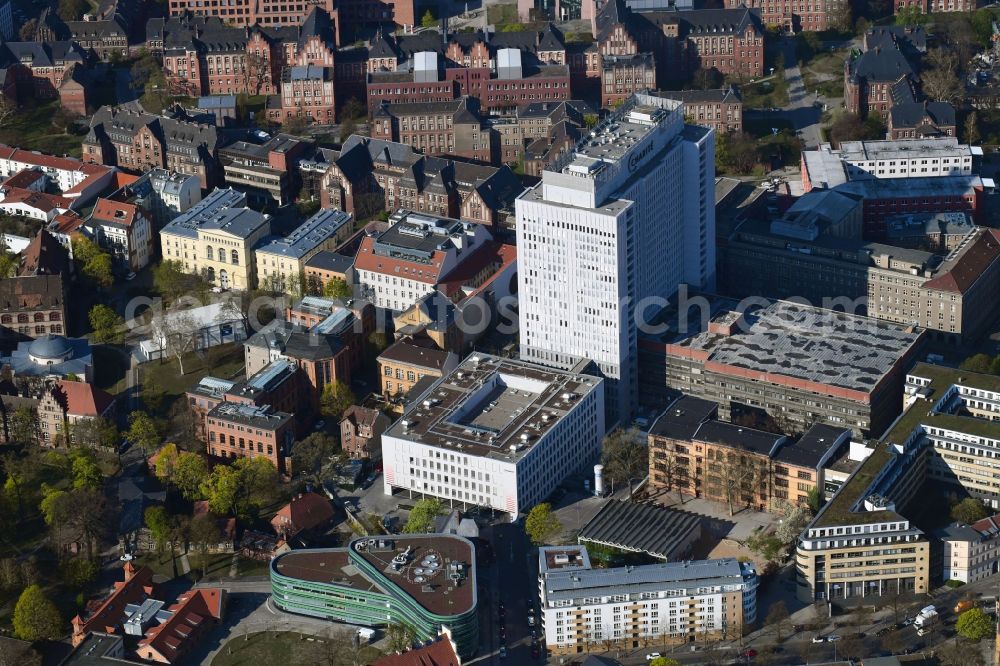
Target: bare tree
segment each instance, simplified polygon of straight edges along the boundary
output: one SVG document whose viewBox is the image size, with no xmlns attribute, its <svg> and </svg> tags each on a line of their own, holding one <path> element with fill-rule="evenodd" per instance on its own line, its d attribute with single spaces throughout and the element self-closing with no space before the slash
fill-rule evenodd
<svg viewBox="0 0 1000 666">
<path fill-rule="evenodd" d="M 687 487 L 689 481 L 688 472 L 688 458 L 675 449 L 675 445 L 670 445 L 669 449 L 651 451 L 651 465 L 661 473 L 668 491 L 676 489 L 679 503 L 684 501 L 683 492 Z"/>
<path fill-rule="evenodd" d="M 751 507 L 757 492 L 761 476 L 757 463 L 742 450 L 728 451 L 716 458 L 714 467 L 717 474 L 716 478 L 720 484 L 729 508 L 730 516 L 734 515 L 736 508 L 747 508 Z"/>
<path fill-rule="evenodd" d="M 169 354 L 177 359 L 181 376 L 185 374 L 183 358 L 186 353 L 194 350 L 197 346 L 200 332 L 191 313 L 183 312 L 161 313 L 154 315 L 152 326 L 154 337 L 164 354 Z"/>
<path fill-rule="evenodd" d="M 648 473 L 649 457 L 648 449 L 641 435 L 637 429 L 632 428 L 628 430 L 617 429 L 603 440 L 601 461 L 604 466 L 604 475 L 614 483 L 621 484 L 628 483 L 631 491 L 631 483 L 633 479 L 642 478 Z"/>
<path fill-rule="evenodd" d="M 927 61 L 929 68 L 922 74 L 921 79 L 924 92 L 932 99 L 951 103 L 956 105 L 960 104 L 964 97 L 964 87 L 958 71 L 959 59 L 955 52 L 942 48 L 935 48 L 928 52 Z"/>
<path fill-rule="evenodd" d="M 248 53 L 246 57 L 242 73 L 244 88 L 247 92 L 255 95 L 259 95 L 263 87 L 270 83 L 270 65 L 268 59 L 261 55 L 254 53 Z"/>
<path fill-rule="evenodd" d="M 0 95 L 0 126 L 4 125 L 17 111 L 17 105 L 9 99 L 1 94 Z"/>
</svg>

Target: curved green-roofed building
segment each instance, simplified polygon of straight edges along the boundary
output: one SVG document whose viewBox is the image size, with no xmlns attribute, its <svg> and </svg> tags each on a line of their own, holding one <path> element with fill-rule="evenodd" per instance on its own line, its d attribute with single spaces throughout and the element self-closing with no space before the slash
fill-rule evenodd
<svg viewBox="0 0 1000 666">
<path fill-rule="evenodd" d="M 449 628 L 460 653 L 464 656 L 473 654 L 478 646 L 477 594 L 474 545 L 468 540 L 455 535 L 429 534 L 389 537 L 363 537 L 351 541 L 347 548 L 295 550 L 274 558 L 270 565 L 273 601 L 277 607 L 288 612 L 366 626 L 384 626 L 399 622 L 412 628 L 418 640 L 431 640 L 438 635 L 442 626 Z"/>
</svg>

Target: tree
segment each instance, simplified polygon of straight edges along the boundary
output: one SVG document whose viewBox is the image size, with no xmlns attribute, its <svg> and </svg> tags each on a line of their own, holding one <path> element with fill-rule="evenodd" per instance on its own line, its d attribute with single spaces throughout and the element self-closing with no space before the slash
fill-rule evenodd
<svg viewBox="0 0 1000 666">
<path fill-rule="evenodd" d="M 115 449 L 119 440 L 119 435 L 117 427 L 113 421 L 103 417 L 84 417 L 69 425 L 69 444 L 75 445 L 79 447 L 88 447 L 108 449 Z"/>
<path fill-rule="evenodd" d="M 722 73 L 716 68 L 707 68 L 699 67 L 692 76 L 692 84 L 696 89 L 705 90 L 716 89 L 722 87 L 724 80 Z"/>
<path fill-rule="evenodd" d="M 719 134 L 717 155 L 716 157 L 717 165 L 726 169 L 730 169 L 736 173 L 741 174 L 749 173 L 757 163 L 758 159 L 757 150 L 757 142 L 750 135 L 743 133 Z"/>
<path fill-rule="evenodd" d="M 265 497 L 272 491 L 277 481 L 277 470 L 267 457 L 242 457 L 237 459 L 230 465 L 218 465 L 211 471 L 201 487 L 201 492 L 208 500 L 210 510 L 218 515 L 232 515 L 242 520 L 252 517 Z"/>
<path fill-rule="evenodd" d="M 10 278 L 15 276 L 18 270 L 20 261 L 19 257 L 9 252 L 4 249 L 0 254 L 0 279 L 5 278 Z M 0 118 L 1 123 L 4 119 Z"/>
<path fill-rule="evenodd" d="M 901 632 L 897 630 L 894 630 L 883 636 L 880 642 L 883 649 L 887 650 L 892 654 L 896 654 L 902 652 L 906 646 L 906 641 Z"/>
<path fill-rule="evenodd" d="M 535 545 L 543 545 L 562 532 L 563 527 L 558 519 L 552 511 L 550 503 L 543 503 L 535 506 L 531 509 L 525 520 L 525 531 Z"/>
<path fill-rule="evenodd" d="M 31 18 L 21 25 L 18 35 L 21 42 L 32 42 L 36 41 L 35 36 L 38 24 L 37 18 Z"/>
<path fill-rule="evenodd" d="M 323 296 L 334 299 L 345 300 L 351 297 L 351 290 L 346 281 L 339 278 L 331 278 L 323 285 Z"/>
<path fill-rule="evenodd" d="M 936 647 L 935 654 L 942 666 L 985 666 L 986 662 L 979 647 L 967 641 L 953 641 Z"/>
<path fill-rule="evenodd" d="M 88 7 L 86 0 L 59 0 L 57 12 L 58 16 L 64 21 L 79 21 Z"/>
<path fill-rule="evenodd" d="M 356 121 L 352 118 L 345 118 L 341 123 L 339 134 L 339 138 L 342 143 L 346 141 L 350 136 L 356 133 L 357 127 Z"/>
<path fill-rule="evenodd" d="M 974 641 L 978 641 L 988 637 L 994 635 L 994 628 L 992 619 L 980 608 L 976 607 L 968 610 L 960 614 L 956 623 L 956 631 L 962 636 Z"/>
<path fill-rule="evenodd" d="M 182 263 L 177 260 L 166 260 L 155 266 L 152 271 L 152 279 L 154 288 L 166 301 L 171 302 L 185 295 L 188 291 L 192 277 L 184 272 Z"/>
<path fill-rule="evenodd" d="M 761 472 L 753 457 L 747 455 L 745 450 L 739 449 L 722 453 L 714 460 L 710 456 L 707 465 L 707 482 L 722 492 L 726 499 L 731 517 L 735 513 L 736 507 L 747 508 L 753 505 L 760 484 Z"/>
<path fill-rule="evenodd" d="M 71 240 L 74 260 L 79 267 L 80 272 L 85 279 L 97 286 L 106 288 L 111 286 L 114 280 L 112 271 L 113 263 L 111 255 L 104 251 L 93 241 L 83 236 L 77 236 Z"/>
<path fill-rule="evenodd" d="M 13 622 L 15 635 L 20 639 L 32 642 L 43 640 L 54 640 L 60 638 L 63 633 L 63 621 L 55 605 L 44 594 L 38 585 L 29 585 L 21 594 L 14 609 Z"/>
<path fill-rule="evenodd" d="M 966 359 L 960 364 L 959 369 L 966 371 L 986 374 L 990 373 L 993 364 L 993 360 L 988 354 L 978 353 Z"/>
<path fill-rule="evenodd" d="M 433 13 L 429 8 L 423 15 L 421 19 L 421 26 L 425 28 L 431 28 L 436 27 L 437 21 Z"/>
<path fill-rule="evenodd" d="M 782 634 L 788 623 L 790 615 L 786 605 L 783 601 L 778 601 L 770 607 L 765 620 L 765 626 L 773 626 L 777 640 L 779 643 L 782 639 Z"/>
<path fill-rule="evenodd" d="M 851 141 L 860 139 L 864 133 L 864 127 L 863 123 L 858 115 L 850 112 L 844 112 L 837 117 L 832 124 L 829 131 L 829 138 L 834 144 L 839 146 L 843 141 Z"/>
<path fill-rule="evenodd" d="M 687 465 L 683 464 L 680 459 L 678 454 L 674 449 L 672 444 L 670 450 L 655 453 L 655 463 L 659 468 L 666 486 L 666 490 L 676 489 L 679 502 L 683 503 L 683 491 L 688 487 L 689 481 Z"/>
<path fill-rule="evenodd" d="M 244 85 L 247 91 L 252 90 L 254 95 L 259 95 L 262 87 L 270 82 L 270 68 L 268 60 L 264 56 L 253 53 L 248 53 L 246 57 L 243 73 L 244 77 Z"/>
<path fill-rule="evenodd" d="M 990 515 L 990 512 L 982 501 L 972 498 L 966 498 L 956 504 L 951 509 L 950 516 L 952 520 L 970 525 Z"/>
<path fill-rule="evenodd" d="M 649 662 L 649 666 L 680 666 L 680 662 L 678 660 L 661 656 L 653 659 Z"/>
<path fill-rule="evenodd" d="M 200 556 L 202 567 L 202 577 L 207 576 L 208 556 L 208 551 L 214 545 L 219 543 L 221 535 L 216 518 L 207 512 L 192 518 L 190 525 L 190 538 Z"/>
<path fill-rule="evenodd" d="M 69 133 L 72 129 L 82 117 L 78 114 L 64 107 L 60 107 L 53 114 L 51 121 L 52 126 L 61 133 Z"/>
<path fill-rule="evenodd" d="M 209 476 L 208 466 L 204 457 L 198 454 L 185 452 L 179 454 L 173 469 L 173 482 L 184 498 L 190 501 L 205 497 L 202 490 Z M 159 464 L 157 470 L 159 474 Z"/>
<path fill-rule="evenodd" d="M 410 649 L 415 639 L 415 634 L 411 627 L 398 622 L 389 625 L 386 630 L 386 635 L 389 651 L 393 653 L 402 653 Z"/>
<path fill-rule="evenodd" d="M 325 459 L 335 452 L 337 448 L 336 440 L 328 434 L 321 432 L 314 432 L 294 445 L 292 451 L 292 465 L 294 470 L 305 475 L 318 474 Z"/>
<path fill-rule="evenodd" d="M 426 498 L 418 501 L 410 511 L 407 521 L 403 529 L 403 533 L 427 533 L 432 529 L 434 519 L 445 512 L 445 507 L 439 499 L 433 498 Z"/>
<path fill-rule="evenodd" d="M 62 500 L 62 496 L 67 495 L 66 491 L 60 490 L 43 483 L 42 492 L 42 499 L 40 503 L 40 511 L 46 524 L 52 526 L 58 518 L 59 505 Z"/>
<path fill-rule="evenodd" d="M 165 354 L 172 356 L 177 360 L 180 374 L 184 376 L 184 356 L 196 349 L 199 339 L 198 329 L 192 316 L 187 312 L 182 311 L 167 314 L 159 313 L 155 315 L 152 324 L 155 339 L 159 342 Z"/>
<path fill-rule="evenodd" d="M 911 26 L 923 24 L 929 21 L 929 17 L 922 12 L 919 7 L 909 6 L 898 10 L 896 14 L 896 24 L 903 26 Z"/>
<path fill-rule="evenodd" d="M 825 498 L 821 487 L 817 485 L 810 489 L 807 495 L 807 503 L 809 508 L 813 515 L 817 514 L 825 502 Z"/>
<path fill-rule="evenodd" d="M 122 339 L 122 329 L 125 320 L 110 307 L 99 302 L 91 308 L 88 315 L 89 322 L 93 331 L 93 338 L 95 342 L 107 344 L 112 343 L 120 343 Z"/>
<path fill-rule="evenodd" d="M 308 123 L 307 117 L 300 111 L 286 117 L 282 124 L 282 131 L 292 135 L 300 135 L 304 133 Z"/>
<path fill-rule="evenodd" d="M 762 557 L 769 562 L 777 561 L 785 546 L 778 538 L 762 529 L 756 532 L 747 539 L 746 544 L 749 549 Z"/>
<path fill-rule="evenodd" d="M 964 125 L 965 143 L 972 145 L 978 144 L 982 138 L 978 126 L 978 119 L 976 111 L 972 111 L 966 117 Z"/>
<path fill-rule="evenodd" d="M 921 82 L 924 93 L 933 100 L 948 102 L 957 106 L 963 101 L 965 92 L 962 79 L 958 72 L 959 56 L 954 50 L 939 47 L 928 51 L 926 61 L 929 66 L 921 75 Z"/>
<path fill-rule="evenodd" d="M 376 356 L 386 349 L 389 343 L 385 332 L 380 330 L 375 330 L 369 334 L 366 341 L 367 345 L 368 353 L 373 356 Z"/>
<path fill-rule="evenodd" d="M 71 467 L 73 480 L 72 485 L 74 490 L 89 489 L 97 490 L 103 486 L 103 475 L 90 450 L 77 448 L 71 451 L 70 456 L 72 463 Z"/>
<path fill-rule="evenodd" d="M 145 510 L 144 518 L 145 524 L 149 531 L 156 545 L 157 554 L 161 555 L 172 531 L 173 526 L 169 514 L 165 508 L 161 506 L 152 506 Z"/>
<path fill-rule="evenodd" d="M 64 560 L 60 564 L 60 576 L 65 584 L 76 589 L 81 589 L 86 587 L 93 583 L 96 579 L 99 568 L 96 561 L 85 558 L 74 557 Z"/>
<path fill-rule="evenodd" d="M 865 647 L 861 639 L 854 635 L 848 635 L 839 641 L 839 646 L 838 653 L 844 657 L 854 659 L 858 659 L 864 655 Z"/>
<path fill-rule="evenodd" d="M 133 411 L 128 416 L 129 426 L 125 436 L 132 444 L 140 447 L 145 455 L 156 448 L 162 437 L 160 424 L 146 412 L 138 411 Z"/>
<path fill-rule="evenodd" d="M 15 442 L 22 444 L 29 444 L 36 441 L 38 428 L 37 423 L 37 416 L 34 410 L 25 404 L 16 409 L 10 418 L 10 435 Z"/>
<path fill-rule="evenodd" d="M 811 519 L 811 513 L 804 507 L 794 505 L 784 499 L 776 499 L 771 502 L 771 512 L 778 514 L 781 518 L 781 523 L 775 531 L 775 537 L 786 546 L 794 543 Z"/>
<path fill-rule="evenodd" d="M 332 382 L 325 385 L 321 394 L 320 403 L 320 410 L 323 416 L 340 420 L 341 416 L 348 408 L 356 403 L 356 399 L 346 382 Z"/>
<path fill-rule="evenodd" d="M 638 430 L 634 428 L 623 430 L 619 428 L 605 437 L 602 446 L 601 462 L 604 467 L 604 476 L 614 484 L 621 485 L 628 483 L 631 491 L 631 481 L 637 478 L 641 479 L 648 473 L 649 455 L 648 450 Z"/>
<path fill-rule="evenodd" d="M 341 109 L 341 116 L 344 118 L 350 118 L 356 120 L 363 117 L 367 114 L 367 109 L 358 98 L 353 96 L 344 103 Z"/>
</svg>

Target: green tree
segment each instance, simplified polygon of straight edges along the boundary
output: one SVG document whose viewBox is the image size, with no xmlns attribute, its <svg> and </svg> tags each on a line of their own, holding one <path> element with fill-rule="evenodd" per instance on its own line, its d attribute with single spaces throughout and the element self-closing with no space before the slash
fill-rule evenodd
<svg viewBox="0 0 1000 666">
<path fill-rule="evenodd" d="M 166 260 L 155 266 L 152 271 L 153 286 L 160 295 L 167 301 L 173 301 L 186 294 L 190 276 L 184 273 L 183 264 L 177 260 Z"/>
<path fill-rule="evenodd" d="M 99 302 L 90 309 L 88 317 L 93 333 L 94 342 L 108 344 L 121 343 L 123 336 L 124 319 L 110 307 Z"/>
<path fill-rule="evenodd" d="M 87 280 L 97 286 L 106 288 L 111 286 L 114 280 L 112 270 L 113 263 L 111 255 L 101 249 L 94 241 L 79 235 L 71 240 L 74 260 L 79 267 L 81 275 Z"/>
<path fill-rule="evenodd" d="M 820 486 L 815 486 L 807 493 L 807 502 L 809 509 L 814 515 L 817 514 L 825 502 L 825 498 L 822 490 Z"/>
<path fill-rule="evenodd" d="M 558 519 L 552 511 L 550 503 L 543 503 L 535 506 L 531 509 L 525 520 L 525 531 L 535 545 L 541 545 L 547 543 L 554 537 L 562 532 L 563 527 Z"/>
<path fill-rule="evenodd" d="M 426 498 L 418 501 L 410 511 L 408 519 L 403 529 L 403 533 L 427 533 L 432 529 L 434 519 L 445 512 L 445 508 L 441 501 L 435 498 Z"/>
<path fill-rule="evenodd" d="M 323 416 L 339 420 L 341 416 L 348 408 L 356 403 L 356 399 L 346 382 L 332 382 L 325 385 L 321 394 L 320 403 L 320 409 Z"/>
<path fill-rule="evenodd" d="M 119 435 L 117 427 L 114 422 L 109 419 L 101 417 L 87 417 L 70 424 L 69 431 L 70 443 L 78 447 L 90 447 L 108 449 L 115 449 L 119 441 Z"/>
<path fill-rule="evenodd" d="M 527 26 L 521 23 L 506 23 L 500 26 L 500 32 L 511 33 L 519 32 L 523 32 L 527 30 Z"/>
<path fill-rule="evenodd" d="M 753 552 L 758 554 L 769 562 L 777 561 L 785 547 L 780 539 L 764 530 L 759 530 L 749 537 L 746 542 L 747 547 Z"/>
<path fill-rule="evenodd" d="M 42 499 L 40 503 L 40 511 L 46 524 L 50 526 L 54 525 L 57 518 L 57 514 L 58 506 L 61 501 L 63 496 L 67 495 L 66 491 L 61 490 L 51 487 L 43 483 L 42 490 Z"/>
<path fill-rule="evenodd" d="M 992 619 L 980 608 L 972 608 L 960 614 L 956 624 L 956 631 L 964 637 L 974 641 L 978 641 L 988 637 L 994 635 L 994 627 Z"/>
<path fill-rule="evenodd" d="M 14 633 L 19 638 L 26 641 L 34 642 L 42 640 L 54 640 L 60 638 L 63 633 L 63 621 L 55 605 L 44 594 L 38 585 L 31 585 L 23 590 L 15 606 L 13 618 Z"/>
<path fill-rule="evenodd" d="M 210 473 L 200 489 L 208 501 L 210 510 L 219 515 L 231 515 L 241 519 L 252 518 L 263 499 L 273 490 L 277 481 L 277 470 L 267 457 L 242 457 L 237 459 L 230 465 L 217 465 Z"/>
<path fill-rule="evenodd" d="M 680 666 L 680 662 L 678 660 L 661 656 L 653 659 L 649 662 L 649 666 Z"/>
<path fill-rule="evenodd" d="M 156 545 L 157 555 L 162 554 L 173 528 L 171 517 L 164 506 L 153 506 L 146 509 L 144 515 L 145 524 L 149 531 Z"/>
<path fill-rule="evenodd" d="M 0 251 L 0 279 L 9 278 L 14 277 L 19 269 L 19 257 L 5 250 Z"/>
<path fill-rule="evenodd" d="M 168 486 L 172 485 L 180 453 L 175 443 L 170 442 L 166 444 L 157 451 L 155 455 L 155 476 Z"/>
<path fill-rule="evenodd" d="M 370 355 L 376 356 L 386 349 L 389 343 L 386 333 L 380 330 L 375 330 L 367 336 L 367 348 Z"/>
<path fill-rule="evenodd" d="M 990 515 L 990 511 L 982 501 L 972 498 L 966 498 L 956 504 L 951 509 L 950 516 L 952 520 L 967 524 L 972 524 Z"/>
<path fill-rule="evenodd" d="M 925 14 L 917 7 L 910 6 L 898 10 L 896 14 L 896 24 L 903 26 L 921 25 L 928 22 L 930 17 Z"/>
<path fill-rule="evenodd" d="M 323 295 L 328 298 L 345 300 L 351 297 L 351 290 L 349 285 L 343 280 L 339 278 L 330 278 L 323 287 Z"/>
<path fill-rule="evenodd" d="M 620 486 L 627 484 L 631 487 L 632 481 L 641 479 L 648 473 L 649 455 L 647 447 L 644 443 L 638 430 L 634 428 L 623 430 L 619 428 L 605 437 L 602 446 L 601 462 L 604 466 L 604 477 L 613 484 Z"/>
<path fill-rule="evenodd" d="M 314 432 L 292 446 L 292 467 L 295 472 L 308 475 L 319 473 L 324 461 L 337 450 L 337 443 L 334 438 L 324 432 Z"/>
<path fill-rule="evenodd" d="M 103 475 L 92 453 L 89 449 L 76 448 L 71 450 L 70 456 L 72 463 L 71 467 L 73 480 L 72 485 L 74 490 L 87 489 L 99 490 L 103 484 Z"/>
<path fill-rule="evenodd" d="M 67 558 L 60 563 L 60 576 L 64 583 L 72 588 L 79 589 L 85 588 L 96 580 L 99 569 L 97 562 L 90 559 L 79 557 Z"/>
<path fill-rule="evenodd" d="M 431 10 L 428 8 L 421 18 L 421 26 L 425 28 L 432 28 L 436 26 L 437 20 Z"/>
<path fill-rule="evenodd" d="M 32 42 L 37 40 L 35 38 L 38 24 L 38 20 L 36 18 L 32 18 L 22 24 L 19 30 L 19 37 L 21 42 Z"/>
<path fill-rule="evenodd" d="M 14 441 L 21 444 L 30 444 L 36 440 L 37 428 L 37 417 L 35 411 L 30 407 L 26 405 L 17 408 L 11 416 L 10 421 L 10 434 Z"/>
<path fill-rule="evenodd" d="M 146 412 L 134 411 L 129 414 L 129 427 L 125 434 L 128 440 L 143 450 L 144 454 L 156 448 L 162 438 L 160 424 Z"/>
<path fill-rule="evenodd" d="M 191 501 L 206 497 L 202 490 L 209 477 L 209 470 L 205 457 L 195 453 L 183 452 L 178 455 L 173 470 L 173 482 L 184 498 Z M 156 469 L 159 473 L 159 465 Z"/>
<path fill-rule="evenodd" d="M 388 649 L 390 653 L 401 653 L 410 649 L 416 639 L 413 629 L 407 625 L 397 622 L 388 626 L 386 630 L 386 636 L 388 643 Z"/>
<path fill-rule="evenodd" d="M 992 366 L 994 359 L 986 354 L 980 353 L 972 356 L 966 359 L 960 364 L 959 369 L 966 371 L 987 374 L 991 372 Z"/>
<path fill-rule="evenodd" d="M 63 21 L 79 21 L 88 7 L 86 0 L 59 0 L 57 14 Z"/>
</svg>

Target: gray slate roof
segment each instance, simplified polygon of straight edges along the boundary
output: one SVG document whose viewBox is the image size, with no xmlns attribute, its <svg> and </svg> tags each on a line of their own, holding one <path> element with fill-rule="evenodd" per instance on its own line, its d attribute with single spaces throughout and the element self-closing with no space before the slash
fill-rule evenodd
<svg viewBox="0 0 1000 666">
<path fill-rule="evenodd" d="M 590 522 L 581 529 L 578 536 L 579 540 L 611 545 L 626 550 L 647 553 L 652 556 L 667 559 L 678 555 L 675 551 L 689 540 L 691 532 L 699 528 L 701 519 L 697 515 L 665 508 L 651 504 L 639 504 L 623 501 L 609 501 Z"/>
</svg>

